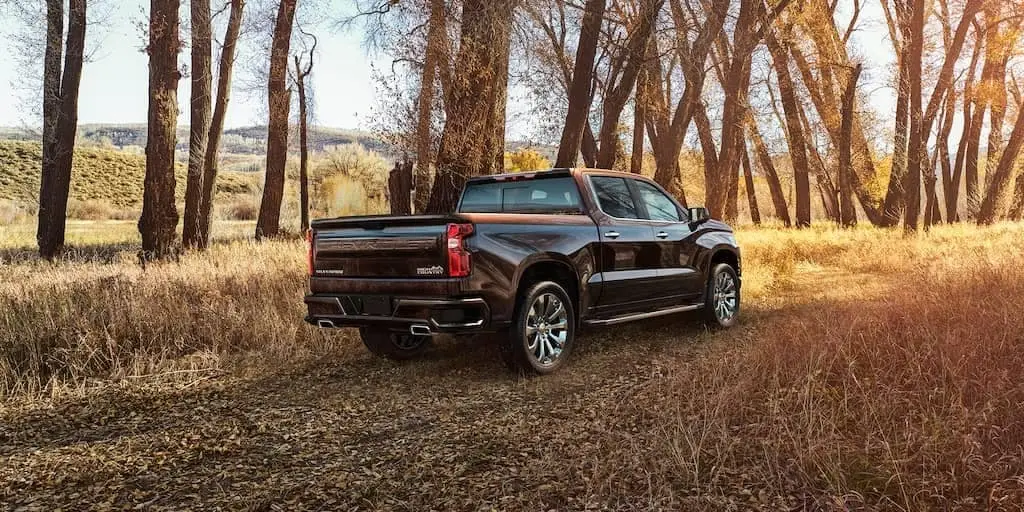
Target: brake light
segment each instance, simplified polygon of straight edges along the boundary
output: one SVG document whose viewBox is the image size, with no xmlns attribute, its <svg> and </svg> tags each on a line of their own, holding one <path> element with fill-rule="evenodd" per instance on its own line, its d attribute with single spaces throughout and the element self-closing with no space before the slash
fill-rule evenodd
<svg viewBox="0 0 1024 512">
<path fill-rule="evenodd" d="M 470 254 L 466 249 L 464 243 L 464 239 L 473 233 L 473 224 L 448 224 L 446 232 L 447 237 L 448 273 L 450 277 L 465 277 L 470 274 L 471 266 Z"/>
<path fill-rule="evenodd" d="M 307 269 L 308 275 L 312 276 L 314 272 L 314 250 L 313 243 L 314 239 L 312 229 L 306 231 L 307 253 Z"/>
</svg>

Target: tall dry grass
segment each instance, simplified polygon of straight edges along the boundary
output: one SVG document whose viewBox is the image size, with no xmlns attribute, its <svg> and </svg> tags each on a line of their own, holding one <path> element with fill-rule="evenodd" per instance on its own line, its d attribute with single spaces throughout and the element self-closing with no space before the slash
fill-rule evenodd
<svg viewBox="0 0 1024 512">
<path fill-rule="evenodd" d="M 744 229 L 738 233 L 744 253 L 745 315 L 741 327 L 716 336 L 692 358 L 674 358 L 617 410 L 601 412 L 628 418 L 632 429 L 609 431 L 580 449 L 580 457 L 597 457 L 590 480 L 596 493 L 613 496 L 649 494 L 653 503 L 672 495 L 705 496 L 709 507 L 918 510 L 1018 510 L 1024 501 L 1024 276 L 1018 260 L 1024 252 L 1024 224 L 1006 224 L 980 229 L 970 226 L 938 227 L 928 234 L 905 238 L 900 231 L 815 229 L 799 231 Z M 206 255 L 187 255 L 179 262 L 140 268 L 129 249 L 115 247 L 103 258 L 90 258 L 88 252 L 52 266 L 24 257 L 0 266 L 0 396 L 34 396 L 114 382 L 187 379 L 241 367 L 269 371 L 285 363 L 336 352 L 355 343 L 349 335 L 327 337 L 301 323 L 305 285 L 301 241 L 253 242 L 238 240 L 219 243 Z"/>
<path fill-rule="evenodd" d="M 288 361 L 304 353 L 320 351 L 329 339 L 303 324 L 304 249 L 301 241 L 280 241 L 258 244 L 249 240 L 217 243 L 205 254 L 188 254 L 178 262 L 139 267 L 128 251 L 109 262 L 67 262 L 55 265 L 32 261 L 0 268 L 0 395 L 32 394 L 82 388 L 98 382 L 203 371 L 218 371 L 224 367 L 225 358 L 253 356 L 265 361 Z"/>
<path fill-rule="evenodd" d="M 942 227 L 925 236 L 904 238 L 899 233 L 880 230 L 780 232 L 760 229 L 741 233 L 749 279 L 747 327 L 726 334 L 728 346 L 674 366 L 665 378 L 653 381 L 628 408 L 648 427 L 647 435 L 626 440 L 613 436 L 603 448 L 610 463 L 594 478 L 608 483 L 605 492 L 623 492 L 614 486 L 628 475 L 647 474 L 652 496 L 673 488 L 707 496 L 739 497 L 745 505 L 845 510 L 1020 510 L 1024 503 L 1024 273 L 1018 261 L 1024 250 L 1024 226 L 1005 225 L 979 231 L 972 227 Z M 772 502 L 779 495 L 791 497 L 788 501 Z"/>
</svg>

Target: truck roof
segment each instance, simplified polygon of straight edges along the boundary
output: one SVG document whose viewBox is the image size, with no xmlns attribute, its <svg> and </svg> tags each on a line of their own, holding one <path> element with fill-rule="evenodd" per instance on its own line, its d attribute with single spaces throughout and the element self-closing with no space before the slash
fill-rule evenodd
<svg viewBox="0 0 1024 512">
<path fill-rule="evenodd" d="M 507 181 L 566 176 L 588 173 L 596 173 L 614 175 L 618 174 L 626 176 L 637 177 L 637 175 L 623 172 L 603 169 L 581 168 L 555 168 L 547 170 L 541 171 L 518 172 L 497 174 L 493 175 L 477 176 L 469 178 L 466 183 L 483 183 L 499 181 Z"/>
</svg>

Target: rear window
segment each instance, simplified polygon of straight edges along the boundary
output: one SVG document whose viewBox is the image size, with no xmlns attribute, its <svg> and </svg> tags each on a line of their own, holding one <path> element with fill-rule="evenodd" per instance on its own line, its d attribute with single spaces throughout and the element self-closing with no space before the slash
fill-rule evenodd
<svg viewBox="0 0 1024 512">
<path fill-rule="evenodd" d="M 459 212 L 466 213 L 559 213 L 582 214 L 582 209 L 580 197 L 576 183 L 570 175 L 564 177 L 472 183 L 467 184 L 460 205 Z"/>
</svg>

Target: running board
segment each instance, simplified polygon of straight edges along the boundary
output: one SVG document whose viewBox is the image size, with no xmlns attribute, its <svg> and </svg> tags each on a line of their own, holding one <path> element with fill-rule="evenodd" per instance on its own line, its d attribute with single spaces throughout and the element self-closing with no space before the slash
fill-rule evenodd
<svg viewBox="0 0 1024 512">
<path fill-rule="evenodd" d="M 696 310 L 704 307 L 704 304 L 689 305 L 676 307 L 650 312 L 633 314 L 605 319 L 586 320 L 582 323 L 589 326 L 603 326 L 612 325 L 678 313 Z"/>
</svg>

